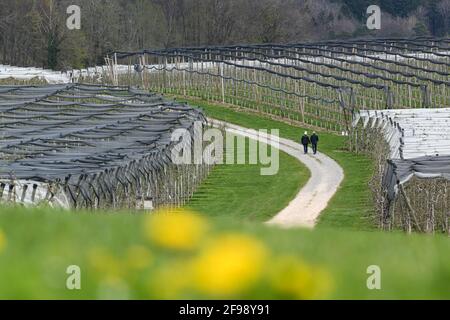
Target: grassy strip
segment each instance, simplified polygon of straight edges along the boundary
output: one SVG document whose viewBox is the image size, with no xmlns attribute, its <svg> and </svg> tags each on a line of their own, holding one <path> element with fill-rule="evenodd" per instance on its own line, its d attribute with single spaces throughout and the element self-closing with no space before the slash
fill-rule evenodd
<svg viewBox="0 0 450 320">
<path fill-rule="evenodd" d="M 369 158 L 363 155 L 359 155 L 345 151 L 346 138 L 337 135 L 325 132 L 320 132 L 321 141 L 319 149 L 338 162 L 345 172 L 345 178 L 343 183 L 335 196 L 331 201 L 327 209 L 322 213 L 318 225 L 320 227 L 331 227 L 348 228 L 360 230 L 368 230 L 374 228 L 372 223 L 373 205 L 371 198 L 371 193 L 368 187 L 368 183 L 373 172 L 373 163 Z M 312 131 L 309 129 L 302 128 L 279 121 L 270 119 L 263 115 L 246 113 L 241 109 L 235 109 L 227 108 L 219 104 L 212 103 L 194 99 L 189 99 L 178 97 L 179 101 L 185 101 L 192 105 L 201 107 L 207 114 L 210 117 L 225 121 L 253 129 L 261 129 L 265 128 L 274 129 L 279 129 L 281 137 L 299 141 L 301 136 L 305 130 Z"/>
<path fill-rule="evenodd" d="M 173 239 L 174 232 L 189 233 L 193 226 L 186 222 L 182 228 L 168 229 L 153 238 L 146 227 L 149 217 L 130 215 L 76 214 L 40 209 L 27 210 L 17 208 L 3 209 L 0 215 L 0 230 L 2 237 L 0 243 L 0 299 L 57 299 L 116 298 L 154 299 L 160 298 L 313 298 L 307 284 L 308 274 L 295 274 L 293 270 L 280 267 L 283 257 L 291 257 L 329 273 L 331 279 L 325 279 L 332 289 L 325 294 L 320 294 L 319 298 L 361 299 L 426 298 L 449 298 L 450 265 L 450 242 L 444 237 L 364 232 L 347 232 L 319 229 L 313 232 L 305 230 L 282 230 L 266 227 L 258 223 L 243 223 L 239 221 L 211 221 L 208 235 L 200 238 L 202 246 L 206 246 L 225 234 L 243 235 L 261 243 L 272 253 L 263 265 L 268 268 L 267 275 L 257 279 L 253 291 L 237 292 L 229 296 L 213 295 L 190 289 L 183 293 L 179 292 L 187 284 L 197 286 L 209 278 L 191 279 L 188 267 L 199 252 L 183 251 L 179 253 L 160 245 Z M 217 272 L 226 283 L 246 283 L 247 279 L 239 273 L 219 274 L 230 266 L 220 252 L 210 252 L 217 259 L 209 261 L 215 265 L 203 265 L 199 272 Z M 81 268 L 82 290 L 66 290 L 66 268 L 71 265 L 77 265 Z M 367 268 L 371 265 L 379 265 L 382 273 L 381 282 L 382 290 L 367 290 L 366 283 L 368 277 Z M 271 275 L 279 275 L 288 295 L 281 295 L 266 281 L 271 281 Z M 252 257 L 241 258 L 241 264 L 251 264 L 244 270 L 257 270 L 258 265 L 252 265 Z M 240 240 L 231 248 L 233 253 L 246 247 L 247 240 Z M 295 287 L 295 282 L 302 283 L 307 287 Z M 220 291 L 220 284 L 212 284 L 214 288 Z"/>
<path fill-rule="evenodd" d="M 264 222 L 271 218 L 289 204 L 309 178 L 310 174 L 307 168 L 296 159 L 280 151 L 280 167 L 278 173 L 272 176 L 264 176 L 260 174 L 261 165 L 218 165 L 196 192 L 188 207 L 207 216 L 236 218 L 242 220 Z"/>
</svg>

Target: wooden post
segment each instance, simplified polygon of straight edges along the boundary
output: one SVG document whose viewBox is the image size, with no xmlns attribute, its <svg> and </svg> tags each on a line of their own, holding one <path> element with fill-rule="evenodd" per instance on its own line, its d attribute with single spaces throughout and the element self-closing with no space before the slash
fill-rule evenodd
<svg viewBox="0 0 450 320">
<path fill-rule="evenodd" d="M 222 99 L 222 103 L 225 103 L 225 92 L 224 75 L 224 67 L 222 62 L 219 63 L 219 64 L 221 79 L 221 85 Z"/>
<path fill-rule="evenodd" d="M 114 53 L 114 68 L 113 66 L 114 70 L 114 85 L 118 86 L 118 79 L 117 64 L 118 64 L 117 61 L 117 53 Z"/>
</svg>

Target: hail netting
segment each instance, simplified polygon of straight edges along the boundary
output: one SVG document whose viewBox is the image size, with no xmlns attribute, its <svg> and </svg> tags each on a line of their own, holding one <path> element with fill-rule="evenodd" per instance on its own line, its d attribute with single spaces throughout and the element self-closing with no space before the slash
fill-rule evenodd
<svg viewBox="0 0 450 320">
<path fill-rule="evenodd" d="M 0 200 L 27 203 L 45 202 L 73 208 L 112 208 L 176 205 L 184 203 L 192 194 L 196 187 L 209 172 L 209 165 L 174 165 L 171 160 L 171 151 L 176 142 L 171 141 L 171 133 L 177 129 L 186 129 L 193 133 L 195 122 L 207 123 L 202 112 L 195 108 L 165 100 L 160 96 L 128 87 L 71 84 L 65 85 L 36 87 L 32 86 L 0 86 Z"/>
<path fill-rule="evenodd" d="M 179 48 L 159 50 L 144 50 L 136 52 L 115 52 L 110 60 L 110 81 L 114 83 L 138 84 L 156 91 L 186 96 L 191 96 L 235 105 L 288 120 L 341 132 L 350 130 L 351 115 L 355 110 L 411 108 L 440 108 L 450 105 L 450 60 L 449 39 L 421 38 L 409 39 L 383 39 L 321 42 L 300 44 L 274 44 Z M 123 68 L 126 64 L 135 68 Z"/>
<path fill-rule="evenodd" d="M 372 181 L 378 206 L 380 223 L 383 228 L 391 228 L 400 227 L 408 231 L 415 230 L 429 232 L 439 231 L 444 232 L 450 232 L 449 220 L 450 216 L 450 107 L 439 109 L 408 109 L 360 111 L 355 117 L 353 125 L 358 133 L 357 146 L 362 150 L 371 152 L 376 160 L 376 179 Z"/>
</svg>

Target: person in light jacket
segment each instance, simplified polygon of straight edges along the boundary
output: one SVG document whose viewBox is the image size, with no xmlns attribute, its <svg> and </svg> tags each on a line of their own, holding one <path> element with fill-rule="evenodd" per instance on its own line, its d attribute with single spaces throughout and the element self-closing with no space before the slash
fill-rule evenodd
<svg viewBox="0 0 450 320">
<path fill-rule="evenodd" d="M 304 132 L 306 133 L 302 136 L 301 141 L 302 146 L 303 144 L 304 149 L 304 153 L 307 154 L 308 152 L 308 147 L 311 141 L 310 140 L 309 135 L 308 137 L 308 132 Z"/>
</svg>

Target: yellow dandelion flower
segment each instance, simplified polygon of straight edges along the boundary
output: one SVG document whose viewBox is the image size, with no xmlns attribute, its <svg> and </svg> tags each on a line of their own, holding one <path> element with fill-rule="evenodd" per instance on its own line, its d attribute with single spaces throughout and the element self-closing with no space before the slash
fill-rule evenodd
<svg viewBox="0 0 450 320">
<path fill-rule="evenodd" d="M 195 287 L 199 290 L 207 294 L 219 296 L 227 296 L 240 293 L 249 288 L 256 283 L 261 276 L 267 256 L 267 252 L 264 246 L 258 241 L 250 237 L 243 235 L 231 234 L 219 238 L 212 242 L 195 260 L 192 265 L 195 281 Z"/>
<path fill-rule="evenodd" d="M 191 250 L 199 246 L 208 228 L 206 221 L 198 215 L 192 212 L 185 210 L 167 210 L 162 210 L 148 217 L 145 223 L 145 234 L 148 239 L 158 245 L 165 248 L 177 250 Z"/>
<path fill-rule="evenodd" d="M 145 247 L 136 245 L 129 248 L 128 248 L 126 256 L 126 262 L 129 268 L 134 269 L 141 270 L 146 268 L 151 265 L 153 261 L 153 257 L 149 250 Z"/>
<path fill-rule="evenodd" d="M 316 268 L 301 261 L 295 257 L 288 256 L 286 257 L 282 257 L 276 260 L 271 267 L 270 274 L 271 283 L 275 290 L 291 299 L 317 299 L 324 298 L 331 290 L 332 284 L 332 280 L 328 273 L 319 268 Z"/>
<path fill-rule="evenodd" d="M 5 249 L 7 241 L 6 236 L 2 230 L 0 230 L 0 253 Z"/>
</svg>

